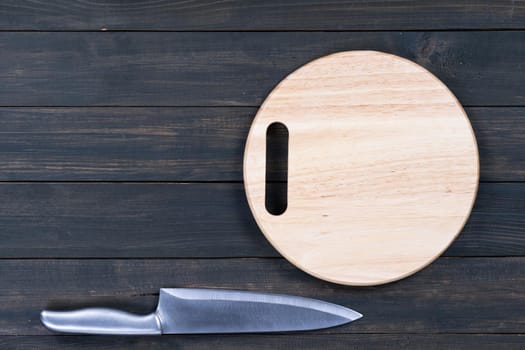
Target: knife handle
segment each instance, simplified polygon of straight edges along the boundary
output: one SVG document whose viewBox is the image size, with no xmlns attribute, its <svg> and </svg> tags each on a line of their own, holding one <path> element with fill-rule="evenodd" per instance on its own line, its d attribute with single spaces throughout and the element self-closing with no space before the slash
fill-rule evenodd
<svg viewBox="0 0 525 350">
<path fill-rule="evenodd" d="M 156 313 L 145 315 L 138 315 L 118 310 L 103 308 L 88 308 L 72 311 L 51 311 L 45 310 L 41 312 L 41 322 L 49 329 L 57 332 L 83 334 L 100 334 L 123 335 L 158 335 L 162 334 L 160 320 Z"/>
</svg>

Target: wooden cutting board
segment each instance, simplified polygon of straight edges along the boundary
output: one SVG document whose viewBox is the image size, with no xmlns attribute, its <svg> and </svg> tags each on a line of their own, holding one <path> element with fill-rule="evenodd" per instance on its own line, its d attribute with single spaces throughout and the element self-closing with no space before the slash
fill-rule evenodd
<svg viewBox="0 0 525 350">
<path fill-rule="evenodd" d="M 244 163 L 244 182 L 249 205 L 261 230 L 274 247 L 292 263 L 309 274 L 324 280 L 347 285 L 376 285 L 398 280 L 414 273 L 431 263 L 448 247 L 462 229 L 471 211 L 476 196 L 479 174 L 478 152 L 474 134 L 463 108 L 446 86 L 427 70 L 408 60 L 393 55 L 372 51 L 349 51 L 334 54 L 312 61 L 286 77 L 268 96 L 255 117 L 246 143 Z M 276 121 L 284 124 L 288 130 L 288 151 L 287 208 L 281 215 L 271 215 L 265 207 L 266 141 L 267 128 Z"/>
</svg>

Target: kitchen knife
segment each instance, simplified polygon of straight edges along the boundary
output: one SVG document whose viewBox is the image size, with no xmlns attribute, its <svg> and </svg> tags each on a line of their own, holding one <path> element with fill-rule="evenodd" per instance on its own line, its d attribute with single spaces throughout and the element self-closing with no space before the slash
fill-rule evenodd
<svg viewBox="0 0 525 350">
<path fill-rule="evenodd" d="M 363 317 L 360 313 L 338 305 L 313 299 L 292 296 L 228 290 L 183 288 L 169 289 L 162 288 L 160 292 L 159 302 L 156 311 L 148 315 L 139 315 L 117 310 L 102 308 L 90 308 L 73 311 L 51 311 L 45 310 L 41 312 L 41 321 L 50 330 L 67 333 L 88 334 L 150 335 L 173 334 L 222 333 L 273 332 L 308 330 L 326 328 L 341 325 Z"/>
</svg>

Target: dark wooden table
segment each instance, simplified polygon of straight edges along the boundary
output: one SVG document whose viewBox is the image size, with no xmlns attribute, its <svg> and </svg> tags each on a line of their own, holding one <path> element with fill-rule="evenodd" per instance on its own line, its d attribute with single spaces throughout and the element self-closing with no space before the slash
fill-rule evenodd
<svg viewBox="0 0 525 350">
<path fill-rule="evenodd" d="M 455 0 L 433 1 L 359 1 L 281 0 L 183 1 L 3 0 L 0 5 L 0 349 L 153 349 L 247 349 L 450 348 L 525 349 L 525 1 Z M 289 265 L 265 240 L 252 219 L 242 188 L 242 152 L 248 129 L 259 104 L 275 84 L 294 69 L 315 58 L 332 52 L 355 49 L 381 50 L 403 56 L 426 67 L 446 83 L 465 106 L 478 138 L 481 160 L 481 182 L 474 212 L 458 240 L 430 267 L 403 281 L 378 287 L 356 288 L 344 287 L 314 279 Z M 159 287 L 213 287 L 296 294 L 323 299 L 355 308 L 366 315 L 360 322 L 329 330 L 292 334 L 137 337 L 54 336 L 38 322 L 40 309 L 108 305 L 134 312 L 149 312 L 156 305 Z"/>
</svg>

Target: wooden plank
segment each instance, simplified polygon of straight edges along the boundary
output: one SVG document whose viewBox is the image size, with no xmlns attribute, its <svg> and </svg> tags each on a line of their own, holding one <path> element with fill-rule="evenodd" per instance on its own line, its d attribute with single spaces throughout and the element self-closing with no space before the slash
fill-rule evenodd
<svg viewBox="0 0 525 350">
<path fill-rule="evenodd" d="M 246 2 L 241 0 L 225 1 L 189 1 L 177 2 L 166 0 L 152 2 L 126 1 L 111 2 L 54 0 L 43 2 L 31 0 L 4 0 L 0 7 L 0 30 L 204 30 L 376 30 L 429 29 L 486 29 L 505 28 L 512 29 L 525 27 L 525 6 L 523 1 L 502 0 L 498 1 L 480 0 L 474 2 L 465 0 L 454 1 L 450 0 L 442 1 L 370 1 L 342 0 L 326 2 L 319 0 L 304 0 L 289 2 L 275 0 Z"/>
<path fill-rule="evenodd" d="M 359 49 L 380 50 L 406 57 L 426 67 L 446 83 L 464 105 L 476 106 L 507 105 L 525 105 L 525 99 L 525 31 L 502 31 L 498 32 L 299 32 L 277 33 L 259 32 L 241 33 L 235 32 L 183 33 L 155 32 L 149 33 L 131 32 L 4 32 L 0 33 L 0 47 L 2 54 L 0 65 L 0 106 L 86 106 L 101 105 L 124 106 L 193 106 L 258 105 L 276 84 L 290 72 L 313 59 L 334 52 Z"/>
<path fill-rule="evenodd" d="M 242 184 L 184 184 L 60 183 L 52 184 L 40 183 L 0 184 L 0 258 L 41 257 L 272 257 L 280 256 L 270 246 L 256 226 L 246 202 Z M 525 184 L 501 184 L 483 183 L 480 187 L 477 201 L 468 225 L 445 254 L 449 256 L 492 256 L 525 255 Z"/>
<path fill-rule="evenodd" d="M 0 181 L 242 181 L 242 161 L 245 142 L 256 108 L 234 107 L 208 108 L 108 108 L 97 107 L 93 108 L 0 108 Z M 476 133 L 481 162 L 481 181 L 525 181 L 525 153 L 520 151 L 525 142 L 525 108 L 508 107 L 504 108 L 470 108 L 466 109 Z M 282 179 L 281 172 L 271 173 L 271 179 Z"/>
<path fill-rule="evenodd" d="M 469 349 L 488 350 L 492 349 L 521 350 L 525 344 L 525 336 L 517 335 L 427 334 L 428 335 L 412 334 L 332 334 L 328 335 L 314 334 L 301 334 L 244 335 L 178 335 L 158 337 L 86 336 L 0 336 L 0 348 L 5 349 L 33 348 L 54 350 L 61 348 L 76 349 L 80 350 L 96 348 L 102 350 L 137 349 L 157 349 L 161 350 L 184 349 L 207 350 L 211 348 L 218 350 L 229 349 L 233 350 L 240 349 L 282 350 L 293 349 L 302 349 L 306 350 L 324 348 L 336 350 L 359 349 L 414 349 L 439 350 L 452 348 L 457 349 Z"/>
<path fill-rule="evenodd" d="M 0 260 L 2 315 L 0 322 L 0 335 L 26 335 L 51 334 L 39 324 L 39 311 L 44 308 L 57 310 L 99 305 L 122 308 L 131 312 L 144 313 L 152 311 L 156 305 L 159 287 L 180 287 L 225 288 L 291 294 L 317 298 L 354 308 L 365 315 L 361 320 L 341 327 L 315 332 L 311 334 L 363 333 L 516 333 L 523 331 L 525 319 L 521 311 L 525 306 L 525 294 L 522 286 L 525 282 L 525 258 L 442 258 L 415 275 L 399 282 L 375 287 L 350 288 L 324 282 L 304 274 L 282 259 L 215 259 L 193 260 L 180 259 L 168 260 Z"/>
<path fill-rule="evenodd" d="M 96 181 L 135 181 L 242 181 L 242 163 L 243 149 L 255 108 L 180 108 L 0 108 L 0 180 L 35 181 L 61 181 L 65 180 Z"/>
<path fill-rule="evenodd" d="M 277 256 L 259 232 L 252 218 L 240 184 L 101 184 L 25 184 L 0 186 L 0 235 L 3 242 L 0 249 L 5 257 L 86 257 L 90 255 L 102 257 L 148 257 L 265 256 Z"/>
<path fill-rule="evenodd" d="M 525 176 L 525 153 L 521 151 L 525 143 L 525 109 L 517 108 L 467 108 L 466 110 L 476 135 L 480 157 L 480 181 L 523 181 Z"/>
</svg>

